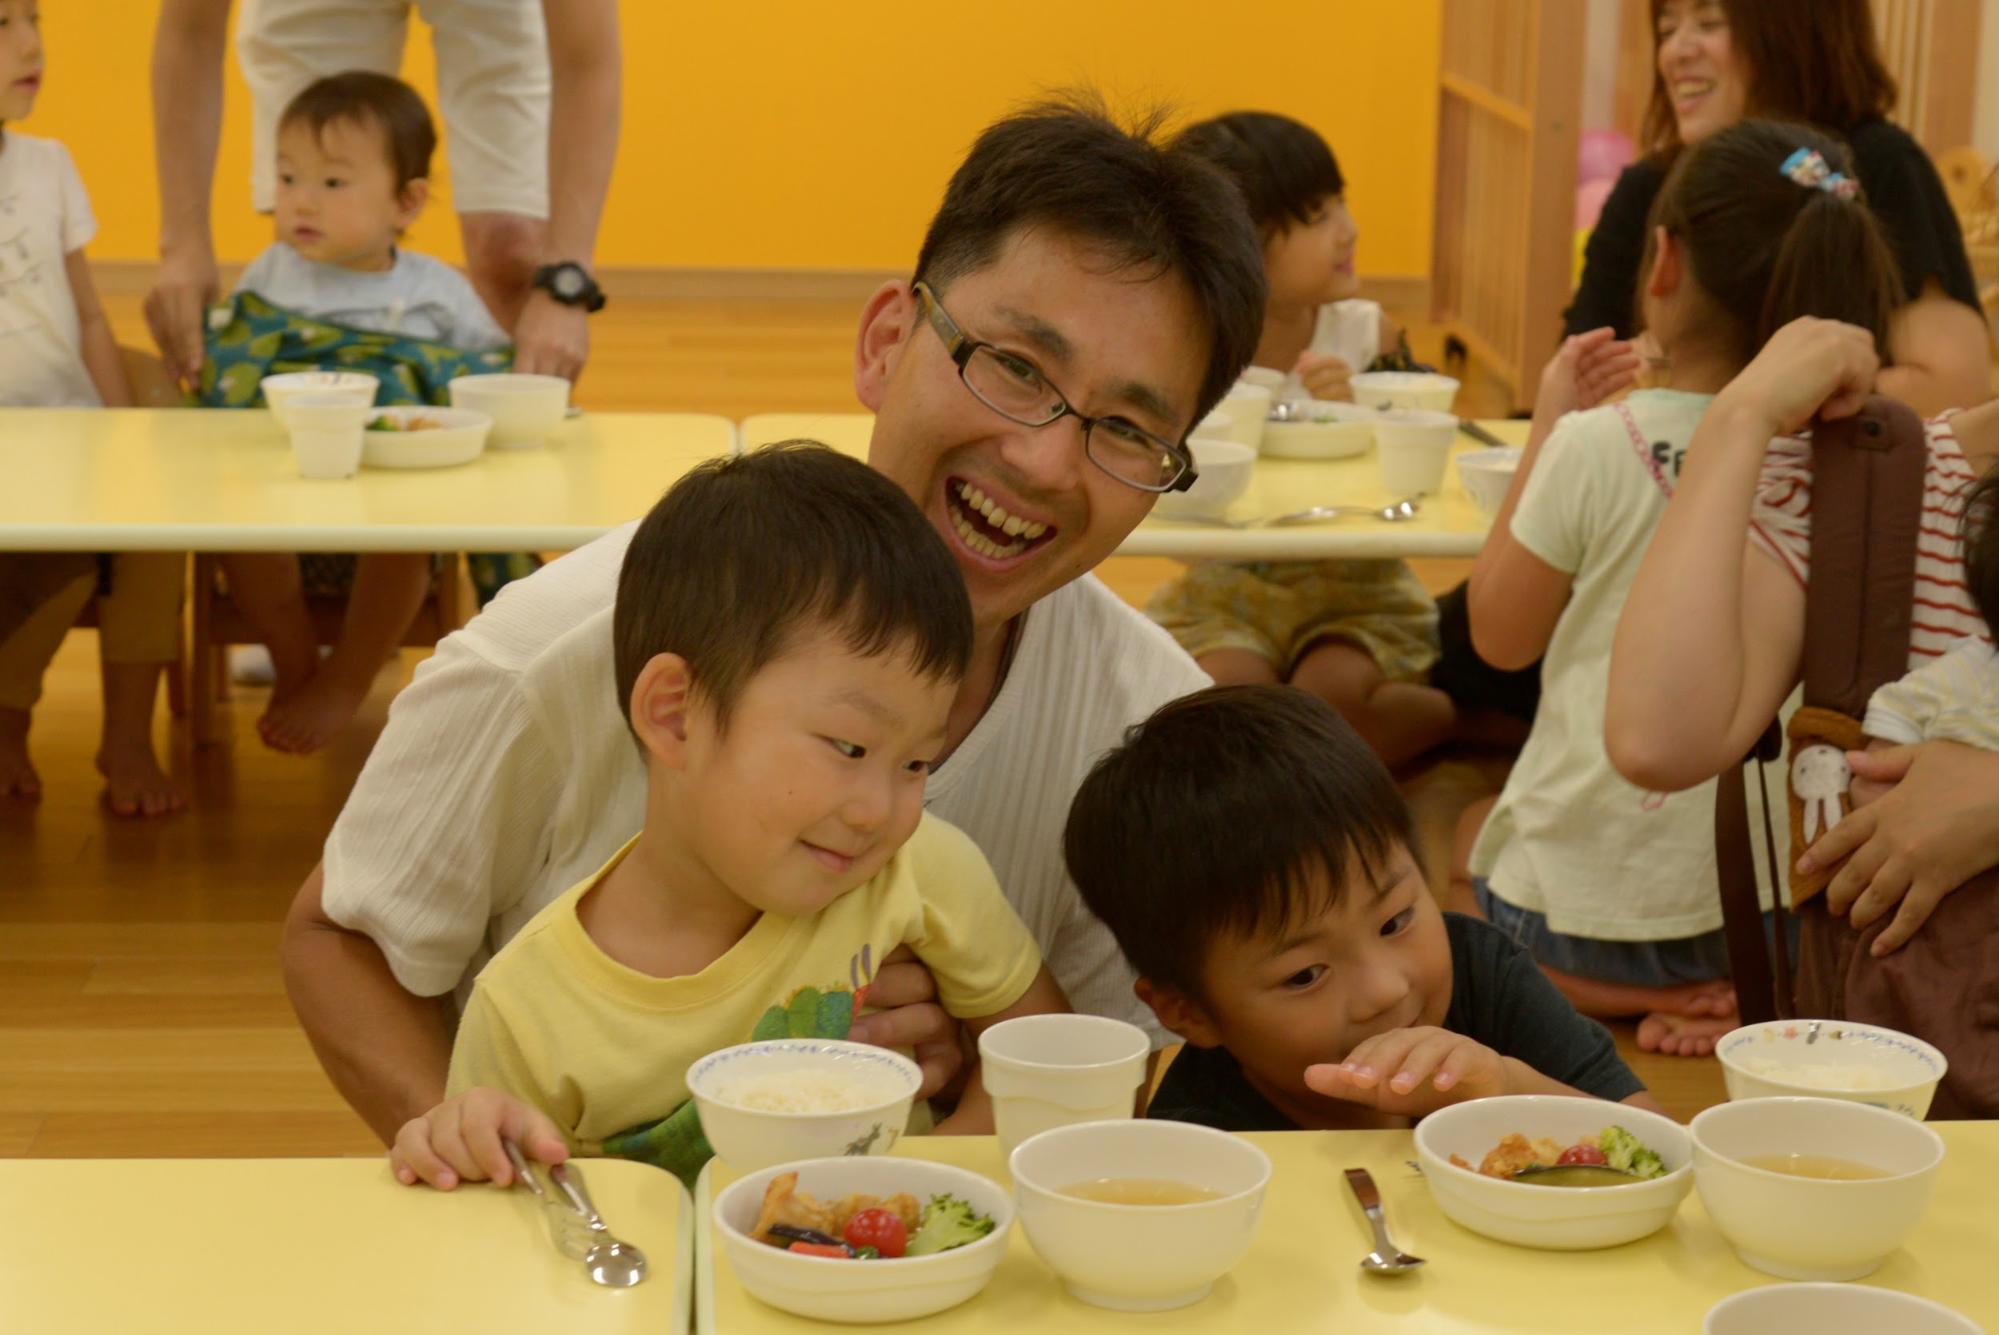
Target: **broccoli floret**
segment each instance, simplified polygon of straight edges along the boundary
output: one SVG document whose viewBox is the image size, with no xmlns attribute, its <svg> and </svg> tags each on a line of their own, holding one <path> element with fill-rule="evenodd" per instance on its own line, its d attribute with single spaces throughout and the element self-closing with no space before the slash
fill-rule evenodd
<svg viewBox="0 0 1999 1335">
<path fill-rule="evenodd" d="M 904 1256 L 933 1254 L 966 1245 L 990 1233 L 994 1227 L 994 1219 L 974 1212 L 968 1202 L 954 1196 L 937 1195 L 922 1209 L 918 1226 L 910 1235 Z"/>
<path fill-rule="evenodd" d="M 1602 1131 L 1598 1139 L 1599 1147 L 1605 1155 L 1607 1166 L 1646 1179 L 1662 1176 L 1666 1171 L 1663 1161 L 1656 1152 L 1646 1147 L 1631 1133 L 1622 1127 L 1613 1125 Z"/>
</svg>

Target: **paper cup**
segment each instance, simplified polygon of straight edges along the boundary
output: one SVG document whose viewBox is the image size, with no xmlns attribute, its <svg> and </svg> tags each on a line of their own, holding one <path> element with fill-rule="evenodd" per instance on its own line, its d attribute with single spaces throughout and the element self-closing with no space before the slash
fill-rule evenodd
<svg viewBox="0 0 1999 1335">
<path fill-rule="evenodd" d="M 993 1103 L 996 1129 L 1004 1154 L 1039 1132 L 1080 1123 L 1133 1118 L 1136 1092 L 1143 1082 L 1151 1046 L 1148 1036 L 1136 1026 L 1106 1017 L 1068 1014 L 1020 1017 L 994 1026 L 981 1035 L 979 1045 L 983 1081 Z"/>
<path fill-rule="evenodd" d="M 1220 408 L 1230 419 L 1229 436 L 1253 449 L 1259 449 L 1264 427 L 1270 412 L 1274 392 L 1267 387 L 1239 381 L 1222 400 Z"/>
<path fill-rule="evenodd" d="M 293 396 L 287 403 L 285 416 L 293 450 L 302 477 L 323 480 L 347 478 L 358 472 L 364 444 L 364 426 L 374 411 L 370 404 L 353 402 L 350 395 L 314 394 Z"/>
<path fill-rule="evenodd" d="M 1446 413 L 1410 411 L 1384 413 L 1375 426 L 1375 436 L 1384 486 L 1392 498 L 1440 494 L 1446 474 L 1450 451 L 1458 429 L 1457 419 Z"/>
</svg>

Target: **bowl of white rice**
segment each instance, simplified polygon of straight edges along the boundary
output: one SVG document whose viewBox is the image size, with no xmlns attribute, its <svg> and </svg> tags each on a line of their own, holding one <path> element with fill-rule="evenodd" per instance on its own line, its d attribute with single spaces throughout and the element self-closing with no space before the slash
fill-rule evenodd
<svg viewBox="0 0 1999 1335">
<path fill-rule="evenodd" d="M 1772 1021 L 1738 1028 L 1725 1035 L 1716 1046 L 1730 1101 L 1783 1096 L 1827 1097 L 1866 1103 L 1922 1120 L 1949 1065 L 1941 1051 L 1920 1039 L 1883 1027 L 1841 1021 L 1800 1019 Z"/>
<path fill-rule="evenodd" d="M 905 1132 L 922 1077 L 917 1063 L 888 1049 L 839 1040 L 800 1038 L 755 1042 L 722 1049 L 693 1063 L 685 1079 L 709 1144 L 735 1171 L 746 1173 L 798 1159 L 887 1154 Z"/>
</svg>

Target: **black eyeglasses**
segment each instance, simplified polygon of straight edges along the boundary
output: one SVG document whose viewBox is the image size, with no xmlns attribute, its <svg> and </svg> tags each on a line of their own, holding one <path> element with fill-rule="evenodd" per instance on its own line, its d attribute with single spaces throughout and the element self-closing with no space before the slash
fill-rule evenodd
<svg viewBox="0 0 1999 1335">
<path fill-rule="evenodd" d="M 1030 427 L 1044 427 L 1071 415 L 1082 425 L 1085 453 L 1091 462 L 1118 481 L 1139 490 L 1154 493 L 1187 490 L 1198 476 L 1190 456 L 1180 447 L 1120 417 L 1089 417 L 1077 411 L 1032 362 L 990 344 L 969 338 L 942 307 L 926 283 L 918 282 L 913 288 L 928 321 L 943 342 L 965 386 L 982 403 L 1009 420 Z"/>
</svg>

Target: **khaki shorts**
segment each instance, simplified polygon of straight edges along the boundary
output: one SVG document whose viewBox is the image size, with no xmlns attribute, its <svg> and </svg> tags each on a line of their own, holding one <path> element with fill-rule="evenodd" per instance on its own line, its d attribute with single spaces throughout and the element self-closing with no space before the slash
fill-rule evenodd
<svg viewBox="0 0 1999 1335">
<path fill-rule="evenodd" d="M 458 213 L 497 212 L 544 219 L 548 212 L 547 151 L 550 87 L 546 32 L 540 0 L 416 0 L 415 7 L 434 32 L 439 104 L 450 176 L 448 197 Z M 289 102 L 313 80 L 354 68 L 399 73 L 410 6 L 409 0 L 246 0 L 234 38 L 239 61 L 253 100 L 252 202 L 261 213 L 274 208 L 276 126 Z"/>
<path fill-rule="evenodd" d="M 1312 562 L 1202 562 L 1154 595 L 1145 610 L 1195 658 L 1230 648 L 1260 656 L 1287 679 L 1310 649 L 1329 640 L 1347 640 L 1365 650 L 1389 680 L 1419 680 L 1438 658 L 1437 615 L 1434 602 L 1404 562 L 1390 560 L 1345 560 Z"/>
</svg>

